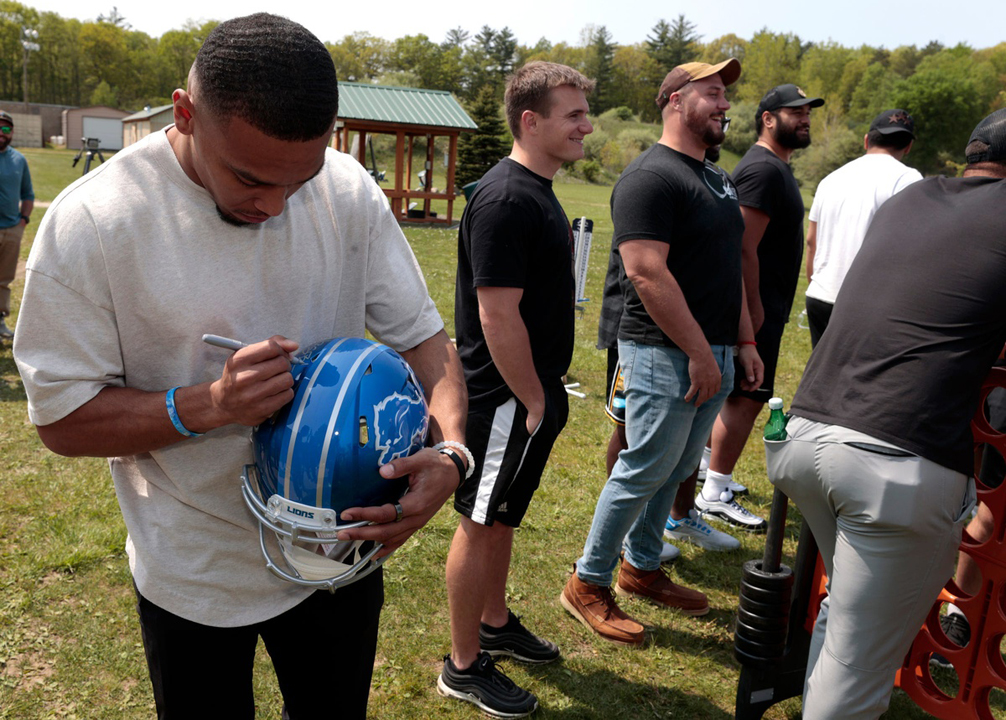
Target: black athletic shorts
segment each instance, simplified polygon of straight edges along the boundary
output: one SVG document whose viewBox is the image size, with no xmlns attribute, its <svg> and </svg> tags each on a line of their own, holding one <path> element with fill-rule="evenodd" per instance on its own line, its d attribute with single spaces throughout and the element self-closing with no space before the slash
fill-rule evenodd
<svg viewBox="0 0 1006 720">
<path fill-rule="evenodd" d="M 469 412 L 466 428 L 466 442 L 475 460 L 475 472 L 455 492 L 454 506 L 457 511 L 479 524 L 490 526 L 496 521 L 515 528 L 520 525 L 539 482 L 553 445 L 568 419 L 568 396 L 561 381 L 542 382 L 545 392 L 545 411 L 539 426 L 531 436 L 526 429 L 527 409 L 513 396 L 499 406 Z"/>
<path fill-rule="evenodd" d="M 805 305 L 810 333 L 812 348 L 816 347 L 828 324 L 834 307 L 834 303 L 830 303 L 808 296 L 805 299 Z"/>
<path fill-rule="evenodd" d="M 745 378 L 743 369 L 739 361 L 735 357 L 735 385 L 730 397 L 743 397 L 764 403 L 774 396 L 774 381 L 783 332 L 785 327 L 785 320 L 766 320 L 756 335 L 757 350 L 764 365 L 764 378 L 761 386 L 753 391 L 746 391 L 741 388 L 741 381 Z"/>
<path fill-rule="evenodd" d="M 621 427 L 625 427 L 625 404 L 624 383 L 620 368 L 617 348 L 607 349 L 607 374 L 606 378 L 607 396 L 605 407 L 605 412 L 609 419 Z"/>
</svg>

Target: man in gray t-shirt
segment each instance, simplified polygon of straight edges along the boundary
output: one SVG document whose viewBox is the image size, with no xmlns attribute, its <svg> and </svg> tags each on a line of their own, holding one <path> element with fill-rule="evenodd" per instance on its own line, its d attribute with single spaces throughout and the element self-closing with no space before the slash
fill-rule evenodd
<svg viewBox="0 0 1006 720">
<path fill-rule="evenodd" d="M 251 669 L 259 636 L 269 651 L 290 717 L 322 717 L 337 703 L 341 718 L 365 718 L 383 591 L 380 571 L 331 593 L 289 583 L 270 574 L 260 554 L 258 523 L 243 501 L 239 480 L 243 466 L 254 461 L 249 431 L 292 399 L 291 352 L 333 337 L 362 337 L 366 330 L 404 355 L 424 385 L 430 407 L 432 441 L 463 442 L 466 398 L 461 368 L 411 252 L 380 190 L 355 160 L 328 147 L 339 103 L 334 64 L 323 44 L 302 26 L 275 16 L 260 14 L 224 22 L 207 37 L 190 72 L 188 89 L 173 92 L 174 125 L 137 143 L 66 189 L 48 210 L 32 249 L 14 351 L 28 396 L 30 417 L 45 444 L 59 454 L 107 457 L 128 532 L 127 549 L 159 718 L 253 717 Z M 341 521 L 365 520 L 376 524 L 340 532 L 339 540 L 376 540 L 390 553 L 434 514 L 459 483 L 459 464 L 430 448 L 382 467 L 385 476 L 409 476 L 410 491 L 398 504 L 342 510 Z M 205 331 L 253 343 L 230 356 L 199 341 Z"/>
</svg>

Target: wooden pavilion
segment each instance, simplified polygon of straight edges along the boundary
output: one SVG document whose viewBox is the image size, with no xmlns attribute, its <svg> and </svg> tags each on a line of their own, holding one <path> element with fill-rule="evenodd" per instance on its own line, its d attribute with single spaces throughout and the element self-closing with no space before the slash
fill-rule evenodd
<svg viewBox="0 0 1006 720">
<path fill-rule="evenodd" d="M 339 110 L 334 142 L 336 149 L 349 153 L 351 133 L 359 133 L 358 142 L 355 146 L 355 156 L 362 165 L 367 166 L 367 134 L 390 134 L 396 136 L 394 188 L 384 188 L 396 218 L 400 221 L 452 224 L 458 138 L 461 132 L 474 132 L 478 127 L 449 92 L 443 91 L 339 82 Z M 446 137 L 449 143 L 446 173 L 446 187 L 436 193 L 432 191 L 435 140 Z M 423 188 L 416 190 L 410 189 L 413 167 L 413 150 L 415 138 L 426 138 L 426 156 L 418 161 L 426 171 Z M 439 217 L 431 213 L 431 200 L 447 200 L 447 217 Z M 422 209 L 409 210 L 410 201 L 422 202 Z"/>
</svg>

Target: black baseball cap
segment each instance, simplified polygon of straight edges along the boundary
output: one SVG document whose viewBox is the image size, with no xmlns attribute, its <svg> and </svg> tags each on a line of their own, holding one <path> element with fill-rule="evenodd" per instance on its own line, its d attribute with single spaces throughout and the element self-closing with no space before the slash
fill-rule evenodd
<svg viewBox="0 0 1006 720">
<path fill-rule="evenodd" d="M 803 90 L 794 84 L 783 84 L 769 90 L 760 101 L 757 112 L 757 116 L 761 116 L 763 112 L 768 111 L 773 112 L 782 108 L 800 107 L 806 105 L 815 108 L 824 105 L 825 101 L 821 98 L 809 98 Z"/>
<path fill-rule="evenodd" d="M 6 111 L 0 110 L 0 122 L 8 124 L 14 127 L 14 122 L 12 116 L 8 113 Z"/>
<path fill-rule="evenodd" d="M 906 111 L 901 109 L 890 109 L 882 112 L 873 120 L 869 128 L 869 132 L 878 131 L 880 134 L 887 135 L 900 132 L 907 132 L 914 140 L 914 121 L 910 114 Z"/>
<path fill-rule="evenodd" d="M 984 162 L 1006 163 L 1006 109 L 1001 109 L 992 113 L 978 123 L 971 135 L 965 151 L 967 164 L 972 164 Z"/>
<path fill-rule="evenodd" d="M 670 95 L 678 91 L 688 83 L 709 77 L 718 73 L 724 85 L 728 86 L 736 82 L 741 73 L 741 65 L 736 59 L 730 58 L 715 65 L 699 62 L 691 62 L 680 65 L 671 70 L 665 77 L 661 85 L 656 101 L 658 108 L 662 110 L 669 100 Z"/>
</svg>

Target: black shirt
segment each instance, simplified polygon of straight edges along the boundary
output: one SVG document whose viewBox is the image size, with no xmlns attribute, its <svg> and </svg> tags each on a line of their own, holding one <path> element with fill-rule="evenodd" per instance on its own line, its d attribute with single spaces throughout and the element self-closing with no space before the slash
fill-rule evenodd
<svg viewBox="0 0 1006 720">
<path fill-rule="evenodd" d="M 465 210 L 460 224 L 455 302 L 455 323 L 457 345 L 469 391 L 469 405 L 472 409 L 498 405 L 513 395 L 492 360 L 480 322 L 477 287 L 500 287 L 521 288 L 523 293 L 519 306 L 520 317 L 527 329 L 536 372 L 544 380 L 558 380 L 566 373 L 572 358 L 573 344 L 575 287 L 572 266 L 573 241 L 569 223 L 552 189 L 552 183 L 507 157 L 484 175 Z"/>
<path fill-rule="evenodd" d="M 741 307 L 741 247 L 743 224 L 735 190 L 726 175 L 717 168 L 678 152 L 662 144 L 655 144 L 630 163 L 616 184 L 611 197 L 611 209 L 614 228 L 613 246 L 617 248 L 622 242 L 635 239 L 655 240 L 669 244 L 667 266 L 681 289 L 690 311 L 711 345 L 732 345 L 736 343 Z M 622 266 L 619 279 L 624 303 L 617 338 L 650 345 L 676 346 L 647 313 Z"/>
<path fill-rule="evenodd" d="M 759 275 L 759 292 L 767 321 L 788 321 L 800 273 L 804 242 L 804 205 L 798 184 L 789 165 L 764 146 L 753 145 L 735 168 L 732 176 L 738 190 L 741 205 L 763 211 L 770 219 L 758 247 Z"/>
<path fill-rule="evenodd" d="M 857 430 L 885 440 L 950 469 L 969 474 L 973 471 L 971 420 L 978 406 L 980 386 L 1006 341 L 1006 224 L 1002 215 L 1006 202 L 1006 181 L 987 178 L 946 179 L 934 178 L 913 184 L 884 204 L 877 212 L 838 295 L 828 329 L 814 350 L 791 408 L 796 415 Z"/>
</svg>

